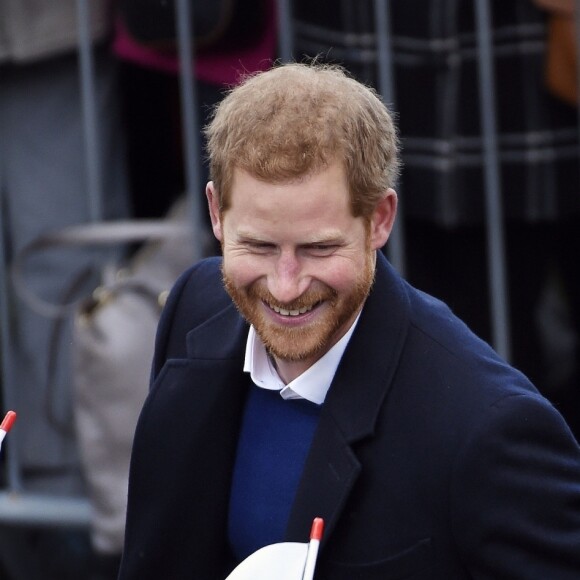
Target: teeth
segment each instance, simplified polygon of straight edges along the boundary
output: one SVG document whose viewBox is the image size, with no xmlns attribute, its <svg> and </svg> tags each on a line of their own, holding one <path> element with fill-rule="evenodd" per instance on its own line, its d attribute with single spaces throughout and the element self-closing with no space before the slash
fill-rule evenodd
<svg viewBox="0 0 580 580">
<path fill-rule="evenodd" d="M 297 310 L 288 310 L 280 308 L 276 306 L 270 306 L 275 312 L 284 316 L 297 316 L 305 313 L 312 310 L 313 306 L 309 306 L 301 308 Z"/>
</svg>

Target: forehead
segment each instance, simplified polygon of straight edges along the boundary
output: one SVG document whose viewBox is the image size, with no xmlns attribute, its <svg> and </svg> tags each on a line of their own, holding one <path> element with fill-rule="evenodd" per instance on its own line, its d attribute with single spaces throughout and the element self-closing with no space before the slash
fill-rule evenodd
<svg viewBox="0 0 580 580">
<path fill-rule="evenodd" d="M 224 225 L 249 234 L 263 234 L 269 236 L 296 234 L 303 239 L 314 238 L 351 227 L 351 222 L 356 219 L 352 216 L 348 186 L 345 173 L 341 164 L 335 163 L 316 173 L 284 183 L 271 183 L 260 180 L 239 169 L 235 170 L 231 190 L 231 204 L 224 216 Z"/>
<path fill-rule="evenodd" d="M 234 168 L 231 189 L 231 206 L 238 208 L 251 204 L 256 208 L 274 209 L 278 205 L 292 200 L 294 205 L 299 204 L 303 207 L 332 203 L 334 205 L 338 204 L 349 203 L 349 189 L 345 171 L 341 162 L 334 162 L 317 171 L 288 180 L 267 181 L 256 177 L 246 171 L 238 168 Z"/>
</svg>

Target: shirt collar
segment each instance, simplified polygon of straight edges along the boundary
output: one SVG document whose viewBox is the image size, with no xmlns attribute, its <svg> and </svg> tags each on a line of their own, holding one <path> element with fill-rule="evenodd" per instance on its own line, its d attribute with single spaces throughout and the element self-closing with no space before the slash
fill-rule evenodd
<svg viewBox="0 0 580 580">
<path fill-rule="evenodd" d="M 286 385 L 281 380 L 261 340 L 252 325 L 249 330 L 246 346 L 244 368 L 244 372 L 249 372 L 253 382 L 259 387 L 271 390 L 278 390 L 284 399 L 293 399 L 302 398 L 319 405 L 323 403 L 335 374 L 339 363 L 360 317 L 360 312 L 347 332 L 325 355 L 298 377 Z"/>
</svg>

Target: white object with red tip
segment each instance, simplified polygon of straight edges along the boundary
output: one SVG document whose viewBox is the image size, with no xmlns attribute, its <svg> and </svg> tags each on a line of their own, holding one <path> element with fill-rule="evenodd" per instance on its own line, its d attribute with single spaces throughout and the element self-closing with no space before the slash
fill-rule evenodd
<svg viewBox="0 0 580 580">
<path fill-rule="evenodd" d="M 320 543 L 323 534 L 324 526 L 324 521 L 320 518 L 315 518 L 312 526 L 305 565 L 302 580 L 313 580 L 315 567 Z"/>
<path fill-rule="evenodd" d="M 2 443 L 6 435 L 10 430 L 16 418 L 16 413 L 13 411 L 8 411 L 5 416 L 0 426 L 0 448 L 1 450 Z"/>
<path fill-rule="evenodd" d="M 253 553 L 236 567 L 226 580 L 273 580 L 313 580 L 318 551 L 324 528 L 324 521 L 320 518 L 315 518 L 312 525 L 309 543 L 286 542 L 269 545 L 262 548 Z"/>
</svg>

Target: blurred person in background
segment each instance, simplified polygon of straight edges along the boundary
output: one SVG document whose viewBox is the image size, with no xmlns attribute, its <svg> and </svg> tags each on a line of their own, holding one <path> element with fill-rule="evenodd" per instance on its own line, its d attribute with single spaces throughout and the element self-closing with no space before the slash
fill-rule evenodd
<svg viewBox="0 0 580 580">
<path fill-rule="evenodd" d="M 0 4 L 0 193 L 4 258 L 8 268 L 17 252 L 42 232 L 88 221 L 91 217 L 87 186 L 87 166 L 77 51 L 79 26 L 76 0 L 3 0 Z M 9 347 L 12 385 L 3 385 L 4 391 L 10 388 L 18 420 L 10 444 L 16 446 L 22 470 L 23 491 L 41 495 L 69 497 L 83 495 L 84 488 L 72 423 L 67 330 L 62 335 L 51 362 L 49 351 L 54 321 L 34 312 L 12 293 L 9 297 L 10 320 L 2 321 L 9 326 Z M 99 178 L 102 188 L 103 218 L 126 216 L 128 207 L 124 145 L 119 113 L 119 97 L 115 63 L 109 45 L 112 26 L 110 3 L 105 0 L 88 0 L 95 73 L 95 101 L 98 131 Z M 10 580 L 45 578 L 80 579 L 88 573 L 88 544 L 83 534 L 63 530 L 2 527 L 0 537 L 0 562 Z M 61 302 L 64 294 L 83 269 L 97 258 L 81 250 L 69 253 L 53 252 L 31 259 L 27 266 L 26 279 L 34 293 L 53 303 Z M 48 378 L 48 365 L 53 365 L 53 371 Z"/>
<path fill-rule="evenodd" d="M 127 132 L 127 141 L 133 210 L 136 217 L 157 217 L 163 215 L 171 205 L 185 190 L 179 75 L 180 67 L 176 46 L 172 42 L 160 47 L 161 42 L 147 41 L 136 36 L 138 23 L 131 25 L 131 18 L 137 19 L 131 10 L 119 10 L 113 50 L 120 63 L 120 76 L 123 99 L 123 116 Z M 230 4 L 235 7 L 232 17 L 236 20 L 214 42 L 197 47 L 193 38 L 195 88 L 198 107 L 195 114 L 198 127 L 204 126 L 213 107 L 221 98 L 224 90 L 238 83 L 244 75 L 269 68 L 276 56 L 276 0 L 239 0 Z M 207 177 L 206 162 L 201 164 L 199 191 L 202 197 Z M 202 159 L 205 160 L 201 133 L 199 133 Z M 138 1 L 130 0 L 125 4 L 139 6 Z M 142 10 L 135 10 L 141 18 L 145 18 Z M 167 10 L 173 10 L 173 3 L 167 3 Z"/>
</svg>

